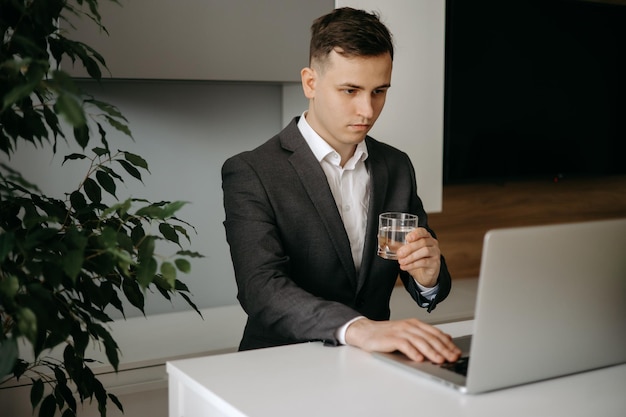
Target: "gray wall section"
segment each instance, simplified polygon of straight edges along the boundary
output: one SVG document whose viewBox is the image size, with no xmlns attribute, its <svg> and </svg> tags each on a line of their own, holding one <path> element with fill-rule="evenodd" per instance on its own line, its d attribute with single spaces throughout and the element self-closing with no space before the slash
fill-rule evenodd
<svg viewBox="0 0 626 417">
<path fill-rule="evenodd" d="M 220 168 L 225 159 L 238 152 L 256 147 L 276 133 L 282 126 L 282 88 L 279 84 L 188 82 L 143 82 L 109 81 L 99 85 L 88 81 L 81 84 L 99 99 L 117 106 L 128 119 L 135 142 L 111 128 L 107 136 L 111 148 L 135 152 L 147 160 L 151 174 L 144 174 L 144 185 L 127 175 L 124 186 L 118 187 L 118 198 L 123 199 L 128 197 L 145 198 L 151 201 L 182 200 L 191 202 L 179 212 L 180 217 L 195 226 L 198 234 L 190 233 L 192 244 L 184 248 L 203 253 L 205 258 L 193 260 L 191 274 L 179 274 L 179 278 L 189 286 L 195 303 L 201 308 L 236 304 L 236 286 L 223 226 L 224 214 L 222 200 Z M 65 154 L 81 151 L 77 145 L 70 149 L 60 140 L 57 155 L 51 158 L 51 150 L 38 150 L 25 143 L 20 143 L 20 151 L 9 163 L 50 196 L 63 199 L 64 193 L 74 191 L 84 176 L 87 168 L 85 164 L 70 162 L 61 167 Z M 174 297 L 172 304 L 157 294 L 148 293 L 146 299 L 146 314 L 170 312 L 189 308 L 182 298 Z M 128 307 L 127 317 L 141 315 L 136 309 Z M 176 248 L 163 248 L 163 253 L 174 253 Z M 0 154 L 0 161 L 7 162 L 6 155 Z M 90 147 L 96 146 L 100 141 L 91 143 Z"/>
</svg>

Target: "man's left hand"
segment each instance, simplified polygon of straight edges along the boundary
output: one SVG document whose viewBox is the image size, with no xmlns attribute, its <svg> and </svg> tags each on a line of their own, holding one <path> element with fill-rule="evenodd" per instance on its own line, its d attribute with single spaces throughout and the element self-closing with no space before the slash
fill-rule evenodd
<svg viewBox="0 0 626 417">
<path fill-rule="evenodd" d="M 398 249 L 397 254 L 401 270 L 406 271 L 418 282 L 425 287 L 430 288 L 436 285 L 440 270 L 441 262 L 441 253 L 438 241 L 429 233 L 427 229 L 419 227 L 408 234 L 406 238 L 407 243 Z"/>
</svg>

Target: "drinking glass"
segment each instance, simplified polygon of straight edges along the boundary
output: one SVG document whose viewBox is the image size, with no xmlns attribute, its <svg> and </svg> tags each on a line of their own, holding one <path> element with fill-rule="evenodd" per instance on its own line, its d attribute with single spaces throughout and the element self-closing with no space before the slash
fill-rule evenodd
<svg viewBox="0 0 626 417">
<path fill-rule="evenodd" d="M 378 255 L 385 259 L 397 259 L 396 250 L 406 243 L 405 239 L 407 234 L 418 227 L 418 216 L 413 214 L 398 212 L 387 212 L 379 215 L 378 244 Z"/>
</svg>

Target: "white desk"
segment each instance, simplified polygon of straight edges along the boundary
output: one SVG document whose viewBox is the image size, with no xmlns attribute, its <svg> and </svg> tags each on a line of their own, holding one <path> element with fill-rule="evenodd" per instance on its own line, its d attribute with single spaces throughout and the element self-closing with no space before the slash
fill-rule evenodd
<svg viewBox="0 0 626 417">
<path fill-rule="evenodd" d="M 603 369 L 474 396 L 464 395 L 444 386 L 383 362 L 364 351 L 347 346 L 337 347 L 326 347 L 319 343 L 302 344 L 177 361 L 167 363 L 169 378 L 169 417 L 217 416 L 222 417 L 250 417 L 369 416 L 469 416 L 484 417 L 495 416 L 520 417 L 558 416 L 577 417 L 624 417 L 626 413 L 626 364 Z M 454 336 L 471 333 L 472 321 L 438 326 Z"/>
</svg>

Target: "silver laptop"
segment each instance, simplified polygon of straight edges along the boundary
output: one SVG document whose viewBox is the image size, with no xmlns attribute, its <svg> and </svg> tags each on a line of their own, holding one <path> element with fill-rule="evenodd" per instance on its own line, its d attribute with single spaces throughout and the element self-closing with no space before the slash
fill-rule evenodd
<svg viewBox="0 0 626 417">
<path fill-rule="evenodd" d="M 479 277 L 473 335 L 456 340 L 467 358 L 457 363 L 442 366 L 430 363 L 416 363 L 399 353 L 374 355 L 405 368 L 433 378 L 466 393 L 474 394 L 609 366 L 626 362 L 626 219 L 490 230 L 485 236 Z"/>
</svg>

